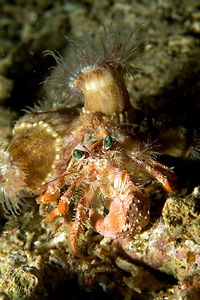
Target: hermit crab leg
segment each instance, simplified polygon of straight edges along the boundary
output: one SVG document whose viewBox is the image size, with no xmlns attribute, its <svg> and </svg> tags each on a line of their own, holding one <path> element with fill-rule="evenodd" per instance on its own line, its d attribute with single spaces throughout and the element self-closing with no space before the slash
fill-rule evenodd
<svg viewBox="0 0 200 300">
<path fill-rule="evenodd" d="M 80 234 L 82 233 L 84 228 L 82 227 L 86 224 L 87 218 L 87 209 L 89 206 L 92 200 L 94 193 L 92 186 L 88 184 L 84 188 L 84 192 L 83 194 L 78 201 L 77 207 L 76 208 L 76 212 L 74 218 L 74 222 L 73 222 L 69 231 L 69 245 L 71 250 L 73 254 L 76 254 L 78 249 L 78 242 Z"/>
<path fill-rule="evenodd" d="M 61 176 L 60 176 L 51 182 L 49 184 L 47 189 L 44 194 L 43 194 L 36 198 L 36 201 L 39 203 L 45 203 L 52 202 L 56 202 L 60 195 L 60 191 L 59 187 L 61 187 L 62 186 L 64 182 L 64 178 L 69 174 L 72 174 L 74 170 L 71 167 L 72 158 L 71 157 L 71 153 L 73 149 L 79 140 L 82 140 L 82 137 L 78 138 L 80 139 L 74 139 L 73 141 L 69 143 L 68 148 L 70 148 L 65 151 L 64 159 L 65 157 L 65 161 L 64 165 L 60 166 L 60 168 L 59 172 L 61 172 Z"/>
<path fill-rule="evenodd" d="M 71 200 L 73 194 L 77 188 L 80 184 L 83 178 L 83 175 L 79 175 L 81 176 L 78 176 L 68 189 L 61 197 L 58 203 L 57 208 L 50 212 L 46 219 L 47 222 L 53 221 L 57 216 L 60 216 L 67 213 L 69 208 L 69 204 Z"/>
<path fill-rule="evenodd" d="M 44 194 L 41 195 L 36 198 L 37 203 L 43 203 L 56 202 L 60 195 L 59 187 L 58 189 L 59 184 L 55 184 L 55 183 L 54 181 L 54 185 L 49 185 L 48 189 L 47 190 Z"/>
<path fill-rule="evenodd" d="M 37 203 L 45 203 L 56 202 L 60 196 L 60 187 L 63 186 L 64 182 L 64 178 L 68 175 L 69 175 L 76 171 L 74 170 L 70 170 L 70 172 L 64 172 L 60 177 L 55 179 L 50 182 L 49 183 L 47 190 L 41 195 L 36 198 Z"/>
<path fill-rule="evenodd" d="M 148 161 L 141 160 L 137 158 L 133 158 L 134 162 L 135 161 L 141 166 L 151 175 L 157 179 L 163 186 L 166 191 L 169 192 L 173 192 L 175 189 L 174 184 L 173 184 L 176 178 L 176 176 L 174 172 L 169 168 L 153 159 L 150 158 Z"/>
</svg>

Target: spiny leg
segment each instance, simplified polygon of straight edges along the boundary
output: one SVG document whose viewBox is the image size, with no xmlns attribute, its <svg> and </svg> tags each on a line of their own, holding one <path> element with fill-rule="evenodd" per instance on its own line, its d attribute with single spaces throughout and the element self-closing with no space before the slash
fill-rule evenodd
<svg viewBox="0 0 200 300">
<path fill-rule="evenodd" d="M 53 184 L 49 184 L 48 188 L 45 193 L 41 195 L 36 198 L 37 203 L 45 203 L 56 202 L 60 195 L 60 189 L 59 191 L 60 182 L 58 179 L 56 182 L 55 180 Z"/>
<path fill-rule="evenodd" d="M 58 203 L 58 205 L 54 210 L 50 212 L 46 219 L 47 222 L 53 221 L 56 217 L 60 216 L 67 213 L 69 208 L 69 204 L 71 200 L 73 194 L 79 185 L 82 180 L 83 174 L 81 177 L 81 175 L 77 177 L 76 178 L 69 188 L 67 190 L 61 197 Z"/>
<path fill-rule="evenodd" d="M 131 152 L 130 156 L 133 162 L 135 162 L 139 167 L 144 169 L 145 170 L 151 175 L 154 177 L 162 184 L 166 191 L 171 192 L 175 190 L 174 182 L 176 181 L 176 176 L 174 172 L 167 166 L 159 162 L 152 157 L 154 155 L 150 149 L 149 151 L 147 147 L 145 148 L 144 146 L 144 149 L 140 148 L 135 150 Z"/>
<path fill-rule="evenodd" d="M 175 173 L 164 165 L 152 159 L 151 158 L 148 162 L 144 161 L 140 162 L 140 163 L 147 172 L 154 177 L 162 184 L 164 188 L 167 192 L 171 192 L 175 191 L 175 188 L 174 183 L 176 179 L 176 177 Z"/>
<path fill-rule="evenodd" d="M 94 191 L 91 185 L 87 184 L 84 188 L 84 192 L 83 194 L 78 201 L 78 203 L 76 208 L 76 212 L 74 217 L 74 221 L 71 226 L 69 233 L 69 245 L 71 250 L 74 255 L 77 253 L 79 244 L 79 237 L 80 235 L 83 231 L 84 227 L 82 227 L 86 224 L 87 218 L 87 209 L 89 206 L 91 202 L 94 195 Z"/>
<path fill-rule="evenodd" d="M 50 203 L 57 202 L 57 201 L 60 196 L 60 188 L 64 185 L 66 176 L 70 175 L 76 172 L 73 169 L 69 171 L 67 171 L 62 173 L 62 175 L 48 183 L 48 186 L 45 192 L 41 195 L 36 198 L 36 200 L 39 204 L 42 203 Z"/>
</svg>

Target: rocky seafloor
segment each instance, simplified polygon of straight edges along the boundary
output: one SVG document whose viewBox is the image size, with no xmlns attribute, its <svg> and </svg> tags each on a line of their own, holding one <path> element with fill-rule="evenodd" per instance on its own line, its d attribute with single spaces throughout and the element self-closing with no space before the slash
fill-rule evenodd
<svg viewBox="0 0 200 300">
<path fill-rule="evenodd" d="M 1 1 L 0 5 L 0 142 L 6 143 L 10 140 L 14 120 L 23 113 L 23 109 L 44 97 L 51 99 L 54 87 L 42 84 L 52 71 L 48 69 L 55 63 L 51 57 L 42 55 L 45 50 L 58 50 L 68 60 L 69 43 L 65 36 L 76 39 L 85 31 L 98 28 L 102 24 L 109 26 L 115 15 L 121 23 L 131 29 L 142 23 L 142 34 L 148 47 L 138 64 L 141 69 L 139 76 L 135 78 L 127 78 L 127 84 L 135 113 L 135 118 L 141 134 L 149 130 L 163 141 L 169 142 L 166 127 L 179 133 L 178 148 L 184 149 L 187 145 L 197 145 L 190 160 L 178 157 L 177 141 L 171 149 L 171 159 L 170 164 L 175 166 L 179 183 L 179 192 L 169 195 L 158 189 L 151 191 L 151 215 L 149 226 L 130 240 L 119 244 L 97 235 L 91 240 L 88 234 L 89 248 L 81 256 L 73 257 L 68 249 L 67 236 L 67 224 L 57 220 L 48 226 L 44 225 L 39 208 L 34 199 L 30 199 L 18 217 L 6 216 L 2 208 L 0 223 L 0 299 L 100 299 L 179 299 L 199 299 L 200 287 L 200 226 L 199 203 L 200 199 L 199 164 L 200 151 L 198 147 L 199 134 L 200 92 L 200 1 L 126 1 L 53 1 L 49 0 L 39 1 Z"/>
</svg>

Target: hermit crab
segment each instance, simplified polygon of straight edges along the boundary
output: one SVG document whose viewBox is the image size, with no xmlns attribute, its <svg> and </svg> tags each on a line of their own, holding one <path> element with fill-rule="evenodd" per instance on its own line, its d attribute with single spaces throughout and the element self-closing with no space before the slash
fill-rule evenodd
<svg viewBox="0 0 200 300">
<path fill-rule="evenodd" d="M 97 46 L 90 46 L 90 40 L 88 35 L 84 35 L 81 46 L 73 45 L 78 66 L 71 69 L 58 53 L 51 53 L 58 63 L 57 91 L 52 91 L 54 100 L 36 107 L 16 122 L 13 132 L 13 137 L 8 147 L 2 147 L 0 165 L 3 206 L 17 214 L 21 199 L 30 194 L 36 195 L 37 202 L 48 207 L 46 222 L 53 222 L 57 218 L 63 216 L 70 224 L 68 236 L 70 247 L 73 253 L 77 252 L 80 234 L 84 233 L 85 227 L 89 226 L 96 232 L 107 238 L 116 239 L 126 238 L 141 231 L 148 224 L 149 214 L 149 197 L 139 179 L 149 176 L 154 178 L 163 185 L 164 189 L 171 193 L 174 189 L 174 182 L 176 177 L 172 169 L 158 161 L 156 154 L 151 144 L 141 141 L 130 128 L 130 124 L 134 124 L 134 112 L 129 100 L 129 96 L 124 79 L 125 74 L 133 75 L 138 71 L 133 62 L 144 48 L 144 43 L 133 39 L 133 32 L 126 38 L 119 32 L 104 28 L 102 33 L 96 36 Z"/>
</svg>

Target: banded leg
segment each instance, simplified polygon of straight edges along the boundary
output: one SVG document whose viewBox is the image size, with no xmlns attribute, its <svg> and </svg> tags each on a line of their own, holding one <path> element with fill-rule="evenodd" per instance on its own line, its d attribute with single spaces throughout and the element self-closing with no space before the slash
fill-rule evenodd
<svg viewBox="0 0 200 300">
<path fill-rule="evenodd" d="M 154 177 L 162 184 L 164 188 L 167 192 L 171 192 L 175 191 L 175 188 L 174 183 L 176 179 L 176 177 L 175 173 L 166 166 L 156 161 L 156 160 L 151 159 L 147 162 L 148 161 L 141 161 L 139 162 L 148 173 Z"/>
<path fill-rule="evenodd" d="M 75 179 L 75 180 L 64 194 L 61 196 L 57 206 L 54 210 L 50 212 L 46 219 L 47 222 L 53 221 L 56 217 L 66 214 L 68 214 L 67 213 L 69 209 L 69 205 L 74 192 L 80 184 L 82 180 L 82 176 L 80 176 Z"/>
<path fill-rule="evenodd" d="M 69 233 L 69 245 L 71 250 L 74 255 L 77 253 L 79 244 L 79 238 L 84 229 L 84 225 L 86 224 L 87 218 L 87 210 L 91 202 L 94 195 L 94 192 L 92 186 L 88 184 L 88 185 L 85 186 L 83 195 L 82 195 L 78 201 L 74 218 L 74 220 L 72 223 Z"/>
</svg>

